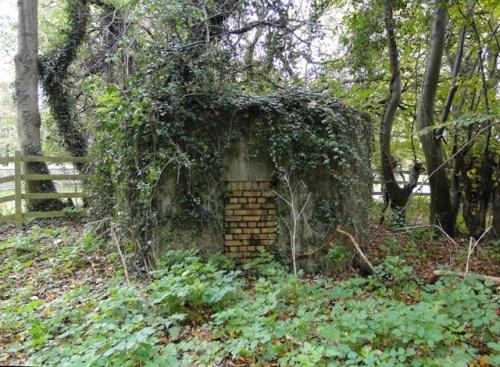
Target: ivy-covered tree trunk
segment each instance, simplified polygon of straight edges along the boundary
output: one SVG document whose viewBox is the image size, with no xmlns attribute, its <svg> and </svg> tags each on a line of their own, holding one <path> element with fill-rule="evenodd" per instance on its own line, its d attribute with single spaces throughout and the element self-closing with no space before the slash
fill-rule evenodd
<svg viewBox="0 0 500 367">
<path fill-rule="evenodd" d="M 20 150 L 24 155 L 41 155 L 41 122 L 38 105 L 38 73 L 37 64 L 38 42 L 38 33 L 37 0 L 18 0 L 19 19 L 18 30 L 18 52 L 15 58 L 16 77 L 15 86 L 15 95 L 17 111 L 17 126 L 18 142 Z M 55 187 L 52 181 L 26 181 L 26 193 L 55 192 Z M 62 203 L 57 200 L 32 200 L 27 207 L 34 210 L 62 209 Z M 28 174 L 49 174 L 47 164 L 39 162 L 25 162 L 23 171 Z"/>
<path fill-rule="evenodd" d="M 68 0 L 69 16 L 69 20 L 70 28 L 66 35 L 66 41 L 58 48 L 41 57 L 39 62 L 41 79 L 43 88 L 47 95 L 50 108 L 57 124 L 59 133 L 62 138 L 66 150 L 75 156 L 85 156 L 87 153 L 87 141 L 74 110 L 74 99 L 66 85 L 66 80 L 68 76 L 68 68 L 75 59 L 78 48 L 84 39 L 86 32 L 86 26 L 88 19 L 88 0 Z M 85 164 L 76 164 L 80 172 L 84 172 L 88 169 Z"/>
<path fill-rule="evenodd" d="M 421 132 L 420 139 L 425 157 L 431 192 L 430 222 L 441 226 L 448 234 L 453 235 L 455 231 L 456 215 L 453 209 L 448 178 L 446 172 L 443 153 L 442 140 L 437 138 L 432 130 L 434 114 L 435 99 L 440 73 L 441 62 L 444 46 L 448 16 L 448 2 L 444 0 L 436 0 L 433 18 L 430 45 L 427 57 L 422 89 L 417 111 L 417 127 Z"/>
<path fill-rule="evenodd" d="M 482 235 L 486 228 L 486 218 L 491 196 L 494 190 L 493 183 L 493 165 L 488 156 L 479 157 L 475 156 L 470 156 L 465 162 L 462 175 L 464 182 L 463 195 L 463 217 L 471 236 L 477 239 Z"/>
<path fill-rule="evenodd" d="M 394 30 L 394 23 L 392 5 L 392 0 L 385 0 L 385 14 L 384 19 L 390 60 L 390 64 L 392 77 L 390 85 L 390 94 L 385 106 L 380 125 L 380 153 L 381 165 L 386 207 L 390 205 L 399 222 L 404 222 L 404 209 L 414 188 L 416 187 L 421 168 L 421 166 L 416 162 L 411 172 L 409 183 L 401 188 L 396 181 L 394 174 L 394 160 L 391 154 L 391 143 L 392 127 L 401 98 L 401 81 L 398 50 Z"/>
</svg>

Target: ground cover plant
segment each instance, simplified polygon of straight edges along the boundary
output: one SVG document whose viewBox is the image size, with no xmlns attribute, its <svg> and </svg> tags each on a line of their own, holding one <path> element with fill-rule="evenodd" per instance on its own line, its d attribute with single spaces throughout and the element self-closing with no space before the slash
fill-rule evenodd
<svg viewBox="0 0 500 367">
<path fill-rule="evenodd" d="M 0 113 L 0 154 L 12 154 L 16 146 L 25 157 L 21 177 L 25 193 L 14 202 L 7 202 L 13 172 L 2 170 L 0 201 L 0 269 L 0 365 L 51 366 L 500 366 L 499 321 L 500 245 L 500 147 L 498 89 L 498 1 L 294 0 L 38 0 L 2 0 L 0 15 Z M 46 176 L 54 154 L 81 156 L 74 179 L 82 183 L 85 211 L 65 200 L 67 186 L 56 185 L 59 175 Z M 33 212 L 16 219 L 17 231 L 8 222 L 21 200 L 26 211 L 57 211 L 47 216 L 64 215 L 69 222 L 28 220 L 41 215 Z M 219 253 L 242 257 L 261 255 L 252 261 L 237 265 Z M 230 177 L 233 152 L 241 175 Z M 78 220 L 81 213 L 88 215 L 88 223 Z M 22 187 L 16 173 L 16 193 Z M 274 255 L 262 253 L 265 244 Z M 13 160 L 2 156 L 1 165 Z M 200 252 L 185 250 L 189 244 Z"/>
<path fill-rule="evenodd" d="M 243 365 L 274 366 L 500 366 L 500 355 L 497 289 L 493 283 L 475 278 L 442 278 L 433 284 L 420 282 L 407 262 L 398 257 L 388 256 L 377 268 L 378 276 L 340 279 L 325 275 L 292 277 L 289 271 L 266 255 L 238 269 L 222 255 L 203 260 L 193 252 L 166 252 L 157 270 L 145 276 L 132 278 L 130 285 L 125 281 L 118 256 L 107 243 L 78 224 L 67 226 L 36 226 L 24 233 L 3 235 L 0 244 L 1 283 L 0 318 L 0 360 L 2 364 L 21 365 L 108 366 L 227 366 Z M 387 242 L 380 252 L 391 250 Z"/>
</svg>

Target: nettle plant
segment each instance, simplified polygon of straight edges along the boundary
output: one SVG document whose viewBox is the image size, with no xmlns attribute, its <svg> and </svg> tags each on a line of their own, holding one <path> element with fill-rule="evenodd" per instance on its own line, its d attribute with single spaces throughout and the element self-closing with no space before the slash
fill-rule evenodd
<svg viewBox="0 0 500 367">
<path fill-rule="evenodd" d="M 217 187 L 221 195 L 224 189 L 222 180 L 223 154 L 237 138 L 248 133 L 251 120 L 250 145 L 254 154 L 264 153 L 273 161 L 276 177 L 293 170 L 299 178 L 311 177 L 316 170 L 326 167 L 331 173 L 330 178 L 338 188 L 338 197 L 328 203 L 318 203 L 313 217 L 319 222 L 331 224 L 339 221 L 335 214 L 346 199 L 351 187 L 361 182 L 370 182 L 367 162 L 371 151 L 371 137 L 370 120 L 364 115 L 324 94 L 295 88 L 272 94 L 259 95 L 242 92 L 221 77 L 229 60 L 225 52 L 210 50 L 190 59 L 192 50 L 167 54 L 160 59 L 155 51 L 151 56 L 151 61 L 143 71 L 130 78 L 122 89 L 107 85 L 99 89 L 106 90 L 98 99 L 98 116 L 96 153 L 99 157 L 95 193 L 97 206 L 105 216 L 113 217 L 129 230 L 132 237 L 140 242 L 144 251 L 153 238 L 158 224 L 158 209 L 155 204 L 155 194 L 162 175 L 168 172 L 176 176 L 176 203 L 180 209 L 175 215 L 175 224 L 181 227 L 194 228 L 216 222 L 221 215 L 217 207 L 208 210 L 202 198 L 208 187 Z"/>
</svg>

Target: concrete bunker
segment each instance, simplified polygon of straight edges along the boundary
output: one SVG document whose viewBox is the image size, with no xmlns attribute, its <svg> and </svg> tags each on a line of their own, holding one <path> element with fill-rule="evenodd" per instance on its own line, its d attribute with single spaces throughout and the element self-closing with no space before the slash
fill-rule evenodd
<svg viewBox="0 0 500 367">
<path fill-rule="evenodd" d="M 328 238 L 340 223 L 362 240 L 366 234 L 371 188 L 370 158 L 372 137 L 369 118 L 334 99 L 305 90 L 265 96 L 239 95 L 219 106 L 212 101 L 211 108 L 197 108 L 193 102 L 193 114 L 200 117 L 191 139 L 211 141 L 215 149 L 207 149 L 212 165 L 205 163 L 188 167 L 173 164 L 164 170 L 155 193 L 158 216 L 157 242 L 169 248 L 197 248 L 202 254 L 223 253 L 236 260 L 252 259 L 264 250 L 285 263 L 290 263 L 290 222 L 291 209 L 286 200 L 290 195 L 290 184 L 294 187 L 295 202 L 301 205 L 308 201 L 296 226 L 296 254 L 301 268 L 307 271 L 334 271 L 336 266 L 323 252 L 308 256 L 302 256 L 317 249 Z M 282 179 L 285 175 L 289 178 L 288 183 Z"/>
</svg>

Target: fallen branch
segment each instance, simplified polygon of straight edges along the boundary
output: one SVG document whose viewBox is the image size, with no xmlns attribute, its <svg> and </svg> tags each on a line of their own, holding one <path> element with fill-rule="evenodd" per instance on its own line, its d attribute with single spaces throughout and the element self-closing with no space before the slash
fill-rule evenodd
<svg viewBox="0 0 500 367">
<path fill-rule="evenodd" d="M 464 277 L 469 276 L 471 275 L 464 272 L 456 272 L 440 270 L 436 270 L 434 271 L 433 272 L 433 278 L 429 282 L 434 283 L 439 277 L 444 276 L 452 276 L 466 278 Z M 473 275 L 479 279 L 485 280 L 489 280 L 495 282 L 496 284 L 500 284 L 500 278 L 498 277 L 491 276 L 485 275 L 475 274 Z"/>
<path fill-rule="evenodd" d="M 323 243 L 321 246 L 311 251 L 306 253 L 299 254 L 295 257 L 298 259 L 299 258 L 312 256 L 319 252 L 323 250 L 332 244 L 333 239 L 337 236 L 336 232 L 333 232 Z"/>
<path fill-rule="evenodd" d="M 361 257 L 366 263 L 372 272 L 375 273 L 375 270 L 373 266 L 361 249 L 359 245 L 353 236 L 349 233 L 339 227 L 337 227 L 336 231 L 348 237 L 358 252 Z"/>
</svg>

